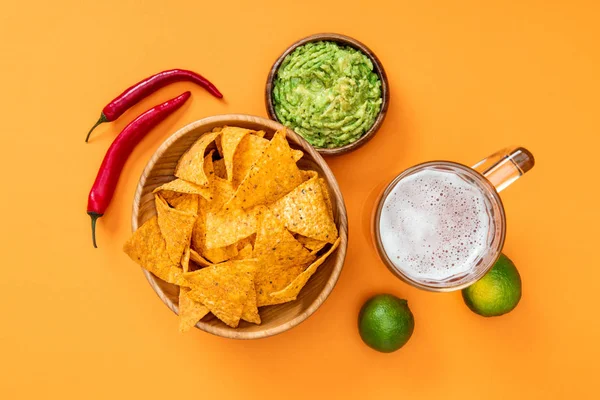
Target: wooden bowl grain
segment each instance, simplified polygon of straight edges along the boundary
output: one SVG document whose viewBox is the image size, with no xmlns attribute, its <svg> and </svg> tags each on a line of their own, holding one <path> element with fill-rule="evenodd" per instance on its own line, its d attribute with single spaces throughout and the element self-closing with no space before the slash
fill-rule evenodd
<svg viewBox="0 0 600 400">
<path fill-rule="evenodd" d="M 361 42 L 348 36 L 334 33 L 321 33 L 309 36 L 294 43 L 283 52 L 274 63 L 267 78 L 265 93 L 265 104 L 269 117 L 275 121 L 279 121 L 276 114 L 273 102 L 273 95 L 274 81 L 277 75 L 277 71 L 286 57 L 298 47 L 310 42 L 323 41 L 329 41 L 354 48 L 364 53 L 370 59 L 373 64 L 375 73 L 379 76 L 382 84 L 382 103 L 380 111 L 372 127 L 354 142 L 338 148 L 316 148 L 317 152 L 326 156 L 332 156 L 341 155 L 357 149 L 365 144 L 374 137 L 384 121 L 389 105 L 389 100 L 390 96 L 388 79 L 382 64 L 374 52 Z"/>
<path fill-rule="evenodd" d="M 338 228 L 341 242 L 338 248 L 314 274 L 300 293 L 296 301 L 274 306 L 261 307 L 259 310 L 262 321 L 261 326 L 242 321 L 237 329 L 231 328 L 210 314 L 199 322 L 196 327 L 207 332 L 227 338 L 242 339 L 252 339 L 268 337 L 285 331 L 299 324 L 316 311 L 330 294 L 340 275 L 346 254 L 348 234 L 346 209 L 340 189 L 333 174 L 326 163 L 310 144 L 291 130 L 287 129 L 287 137 L 291 147 L 302 150 L 305 156 L 297 163 L 301 169 L 311 169 L 317 171 L 327 181 L 333 205 L 334 219 Z M 259 117 L 237 114 L 230 114 L 208 117 L 194 122 L 178 130 L 161 145 L 150 159 L 139 181 L 133 202 L 132 223 L 133 232 L 156 213 L 152 191 L 157 187 L 174 179 L 174 170 L 179 159 L 183 154 L 199 137 L 215 128 L 227 125 L 266 131 L 266 138 L 271 138 L 274 132 L 285 127 L 277 122 Z M 178 314 L 178 287 L 163 281 L 144 269 L 143 271 L 148 281 L 159 297 L 174 313 Z"/>
</svg>

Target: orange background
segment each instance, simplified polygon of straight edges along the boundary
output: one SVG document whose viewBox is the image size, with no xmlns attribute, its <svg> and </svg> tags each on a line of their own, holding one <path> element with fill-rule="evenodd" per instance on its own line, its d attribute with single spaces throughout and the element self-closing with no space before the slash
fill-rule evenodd
<svg viewBox="0 0 600 400">
<path fill-rule="evenodd" d="M 257 1 L 253 2 L 75 1 L 5 2 L 0 13 L 1 167 L 3 171 L 0 213 L 2 264 L 0 283 L 0 392 L 4 398 L 360 398 L 594 398 L 600 354 L 598 230 L 600 224 L 598 178 L 600 65 L 598 3 L 593 1 L 447 1 Z M 347 260 L 336 289 L 320 310 L 301 325 L 279 336 L 257 341 L 228 341 L 196 330 L 180 336 L 176 318 L 150 289 L 139 268 L 120 251 L 129 234 L 132 196 L 143 167 L 159 144 L 178 128 L 204 116 L 234 112 L 266 116 L 263 100 L 265 79 L 272 62 L 292 41 L 323 30 L 348 34 L 368 44 L 384 62 L 391 87 L 391 105 L 383 128 L 369 144 L 354 153 L 328 160 L 340 184 L 349 211 L 350 239 Z M 400 171 L 418 162 L 440 158 L 472 163 L 502 147 L 514 144 L 526 146 L 536 155 L 537 165 L 527 176 L 502 193 L 508 216 L 508 233 L 505 251 L 518 266 L 525 286 L 522 301 L 514 313 L 488 320 L 469 312 L 458 293 L 434 294 L 416 290 L 394 278 L 382 265 L 370 243 L 367 224 L 376 188 Z M 152 133 L 131 156 L 108 214 L 99 221 L 99 250 L 91 247 L 89 219 L 85 212 L 88 191 L 105 152 L 115 135 L 140 112 L 191 87 L 193 99 Z M 357 311 L 370 294 L 390 292 L 407 299 L 416 319 L 416 331 L 407 346 L 393 354 L 377 354 L 362 343 L 356 329 Z M 194 69 L 209 78 L 224 92 L 226 101 L 217 101 L 200 88 L 178 83 L 148 98 L 114 123 L 98 128 L 90 145 L 82 141 L 105 103 L 135 81 L 158 71 L 176 67 Z"/>
</svg>

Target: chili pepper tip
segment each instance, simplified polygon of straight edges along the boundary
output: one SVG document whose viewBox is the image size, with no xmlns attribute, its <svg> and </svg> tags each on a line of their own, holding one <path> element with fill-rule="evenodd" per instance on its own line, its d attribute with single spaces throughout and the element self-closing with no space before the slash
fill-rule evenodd
<svg viewBox="0 0 600 400">
<path fill-rule="evenodd" d="M 104 113 L 101 113 L 101 115 L 99 119 L 95 124 L 90 130 L 87 135 L 85 141 L 87 143 L 90 136 L 93 130 L 99 125 L 105 122 L 108 122 L 108 120 Z"/>
<path fill-rule="evenodd" d="M 93 244 L 94 248 L 97 248 L 95 231 L 96 223 L 97 219 L 103 216 L 104 215 L 99 213 L 93 212 L 88 212 L 88 214 L 91 218 L 92 232 L 92 236 Z"/>
</svg>

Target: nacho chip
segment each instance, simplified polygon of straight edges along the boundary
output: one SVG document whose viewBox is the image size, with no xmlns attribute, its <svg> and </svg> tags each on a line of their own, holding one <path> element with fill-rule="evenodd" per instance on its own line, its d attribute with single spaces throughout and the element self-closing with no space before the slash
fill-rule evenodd
<svg viewBox="0 0 600 400">
<path fill-rule="evenodd" d="M 169 283 L 180 285 L 183 283 L 183 271 L 179 266 L 179 262 L 176 263 L 172 262 L 167 251 L 165 239 L 162 237 L 158 222 L 157 215 L 146 222 L 134 232 L 132 236 L 125 244 L 123 248 L 124 252 L 134 261 L 159 278 Z"/>
<path fill-rule="evenodd" d="M 179 331 L 183 333 L 194 327 L 198 321 L 200 321 L 203 317 L 209 313 L 209 309 L 203 305 L 189 298 L 188 294 L 191 289 L 181 286 L 179 296 Z"/>
<path fill-rule="evenodd" d="M 223 156 L 223 152 L 221 138 L 222 138 L 220 134 L 219 136 L 217 136 L 215 140 L 215 144 L 217 148 L 218 153 L 222 158 Z M 222 131 L 222 127 L 221 129 L 220 133 Z"/>
<path fill-rule="evenodd" d="M 226 168 L 228 181 L 232 181 L 233 177 L 233 160 L 235 152 L 241 140 L 252 131 L 251 130 L 234 127 L 225 127 L 222 131 L 221 139 L 222 153 Z"/>
<path fill-rule="evenodd" d="M 251 323 L 260 324 L 261 322 L 257 306 L 256 290 L 253 285 L 249 291 L 247 300 L 242 311 L 241 319 Z"/>
<path fill-rule="evenodd" d="M 324 178 L 319 177 L 318 180 L 319 185 L 321 186 L 321 190 L 330 215 L 333 220 L 333 208 L 331 199 L 328 186 Z"/>
<path fill-rule="evenodd" d="M 189 244 L 188 244 L 185 249 L 183 255 L 181 259 L 181 265 L 184 273 L 189 271 L 189 265 L 191 253 L 191 250 Z"/>
<path fill-rule="evenodd" d="M 295 300 L 301 290 L 316 271 L 319 266 L 323 264 L 323 263 L 332 252 L 336 250 L 340 243 L 341 239 L 339 237 L 329 250 L 313 263 L 303 272 L 299 275 L 285 288 L 277 292 L 271 293 L 270 297 L 271 303 L 269 304 L 279 304 Z"/>
<path fill-rule="evenodd" d="M 297 162 L 303 157 L 304 153 L 300 150 L 298 150 L 292 149 L 292 156 L 295 162 Z"/>
<path fill-rule="evenodd" d="M 222 157 L 221 136 L 217 136 L 217 137 L 215 140 L 215 144 L 217 148 L 218 154 Z M 223 127 L 214 127 L 211 132 L 221 132 L 223 129 Z"/>
<path fill-rule="evenodd" d="M 232 183 L 226 180 L 217 177 L 216 176 L 212 182 L 212 201 L 208 204 L 208 208 L 213 211 L 217 211 L 221 209 L 225 203 L 227 203 L 233 196 L 235 192 L 233 188 Z"/>
<path fill-rule="evenodd" d="M 204 258 L 193 249 L 190 248 L 190 260 L 202 267 L 204 267 L 212 265 L 209 261 Z M 184 271 L 187 272 L 189 271 Z"/>
<path fill-rule="evenodd" d="M 270 304 L 269 294 L 281 290 L 291 283 L 316 257 L 304 248 L 269 210 L 265 210 L 259 219 L 259 225 L 253 255 L 259 262 L 255 278 L 255 285 L 257 293 L 257 303 L 258 307 Z"/>
<path fill-rule="evenodd" d="M 269 209 L 265 209 L 259 217 L 257 235 L 253 255 L 262 263 L 284 266 L 293 265 L 307 265 L 315 259 L 293 236 Z"/>
<path fill-rule="evenodd" d="M 256 232 L 257 226 L 257 219 L 264 207 L 258 206 L 249 210 L 236 209 L 228 211 L 224 208 L 217 212 L 208 212 L 206 219 L 206 235 L 205 248 L 210 249 L 227 246 L 238 242 Z"/>
<path fill-rule="evenodd" d="M 239 248 L 239 244 L 238 247 L 239 251 L 237 255 L 232 259 L 237 260 L 239 260 L 252 258 L 253 254 L 253 249 L 252 245 L 249 243 L 244 246 L 245 247 Z"/>
<path fill-rule="evenodd" d="M 228 246 L 211 249 L 204 249 L 201 254 L 208 260 L 212 263 L 215 264 L 221 263 L 228 260 L 232 259 L 238 255 L 237 245 L 233 244 Z"/>
<path fill-rule="evenodd" d="M 251 168 L 248 174 L 240 184 L 231 200 L 224 207 L 231 209 L 239 208 L 248 209 L 258 205 L 270 204 L 286 194 L 303 182 L 303 178 L 292 157 L 290 148 L 285 137 L 285 131 L 281 130 L 276 133 L 261 157 Z M 252 134 L 246 137 L 254 137 Z"/>
<path fill-rule="evenodd" d="M 283 222 L 287 229 L 293 232 L 308 237 L 331 243 L 335 242 L 338 236 L 337 228 L 332 218 L 327 205 L 318 180 L 313 178 L 303 183 L 273 204 L 270 208 L 278 219 Z"/>
<path fill-rule="evenodd" d="M 255 131 L 251 133 L 261 138 L 263 138 L 265 135 L 265 131 L 261 130 L 257 131 Z"/>
<path fill-rule="evenodd" d="M 217 177 L 227 180 L 227 178 L 228 178 L 224 159 L 221 159 L 213 161 L 214 172 Z"/>
<path fill-rule="evenodd" d="M 316 171 L 310 170 L 301 170 L 301 172 L 303 176 L 305 181 L 310 179 L 318 177 L 318 173 Z"/>
<path fill-rule="evenodd" d="M 180 158 L 175 171 L 175 175 L 177 177 L 201 186 L 209 186 L 209 180 L 204 170 L 204 154 L 207 147 L 222 133 L 218 132 L 213 132 L 205 134 L 199 138 L 185 154 Z"/>
<path fill-rule="evenodd" d="M 201 196 L 208 200 L 212 199 L 211 198 L 211 193 L 209 189 L 181 179 L 176 179 L 172 181 L 162 185 L 156 188 L 153 192 L 154 193 L 165 191 L 176 193 L 196 194 Z M 168 203 L 172 205 L 168 198 L 163 195 L 163 196 Z"/>
<path fill-rule="evenodd" d="M 213 159 L 214 150 L 211 150 L 204 158 L 204 162 L 203 166 L 204 172 L 209 182 L 209 186 L 211 181 L 215 174 L 214 170 Z"/>
<path fill-rule="evenodd" d="M 192 232 L 191 245 L 192 249 L 200 253 L 204 249 L 205 237 L 205 224 L 207 208 L 209 203 L 204 198 L 200 197 L 198 200 L 198 207 L 197 218 L 194 225 Z"/>
<path fill-rule="evenodd" d="M 316 253 L 322 249 L 327 243 L 327 242 L 303 236 L 304 235 L 295 235 L 296 240 L 298 240 L 305 248 L 309 249 L 312 253 Z"/>
<path fill-rule="evenodd" d="M 160 195 L 170 206 L 174 208 L 173 204 L 172 203 L 178 201 L 176 200 L 180 195 L 181 197 L 181 193 L 174 192 L 170 191 L 159 191 Z M 156 193 L 155 196 L 157 195 Z"/>
<path fill-rule="evenodd" d="M 242 139 L 238 145 L 238 150 L 234 153 L 233 167 L 233 184 L 236 188 L 245 179 L 253 164 L 259 160 L 269 144 L 269 141 L 261 137 L 254 135 L 247 135 Z"/>
<path fill-rule="evenodd" d="M 304 155 L 303 151 L 294 149 L 291 149 L 292 155 L 295 162 L 298 162 L 303 156 Z M 261 137 L 264 137 L 264 131 L 263 134 Z M 285 130 L 283 133 L 285 137 Z"/>
<path fill-rule="evenodd" d="M 235 328 L 238 324 L 248 300 L 249 293 L 254 290 L 254 276 L 257 264 L 256 260 L 231 261 L 207 267 L 200 270 L 185 274 L 185 281 L 192 290 L 188 294 L 189 298 L 206 306 L 215 316 L 228 325 Z"/>
<path fill-rule="evenodd" d="M 191 194 L 185 194 L 183 193 L 178 196 L 172 199 L 169 204 L 174 208 L 181 211 L 191 212 L 189 213 L 197 214 L 198 210 L 199 196 Z"/>
<path fill-rule="evenodd" d="M 253 249 L 256 238 L 256 233 L 255 233 L 241 240 L 237 243 L 238 250 L 240 250 L 247 246 L 246 245 L 250 244 L 252 247 Z"/>
<path fill-rule="evenodd" d="M 189 246 L 192 230 L 196 220 L 196 214 L 191 212 L 181 211 L 170 207 L 164 199 L 159 194 L 155 196 L 155 202 L 157 213 L 158 223 L 162 237 L 165 239 L 167 252 L 172 262 L 179 265 L 184 252 L 185 248 Z"/>
<path fill-rule="evenodd" d="M 275 265 L 276 266 L 268 266 L 268 269 L 261 272 L 257 272 L 255 279 L 255 287 L 258 307 L 276 304 L 275 299 L 271 298 L 270 294 L 279 291 L 286 287 L 298 276 L 303 272 L 306 266 L 295 265 L 283 267 Z M 259 268 L 263 268 L 261 265 Z"/>
<path fill-rule="evenodd" d="M 214 204 L 214 202 L 208 202 L 202 198 L 199 198 L 198 216 L 193 227 L 191 242 L 191 246 L 200 259 L 199 261 L 192 260 L 202 266 L 211 265 L 214 263 L 220 263 L 234 257 L 238 254 L 238 250 L 235 244 L 225 247 L 210 249 L 206 249 L 206 215 L 209 209 L 209 205 Z M 231 185 L 230 183 L 219 178 L 215 178 L 214 184 L 217 181 L 224 182 L 231 192 Z M 221 198 L 221 194 L 216 194 L 217 202 Z M 196 256 L 192 252 L 191 257 Z M 221 200 L 222 205 L 223 200 Z"/>
</svg>

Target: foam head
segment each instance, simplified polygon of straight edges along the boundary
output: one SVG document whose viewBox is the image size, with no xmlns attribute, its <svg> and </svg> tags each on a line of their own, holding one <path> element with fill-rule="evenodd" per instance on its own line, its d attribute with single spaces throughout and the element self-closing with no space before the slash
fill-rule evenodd
<svg viewBox="0 0 600 400">
<path fill-rule="evenodd" d="M 483 188 L 476 183 L 455 172 L 443 170 L 433 167 L 419 170 L 401 179 L 386 197 L 380 216 L 379 226 L 382 245 L 388 257 L 397 269 L 413 279 L 432 281 L 445 281 L 470 272 L 487 252 L 492 235 L 494 222 L 491 216 L 491 205 Z"/>
</svg>

